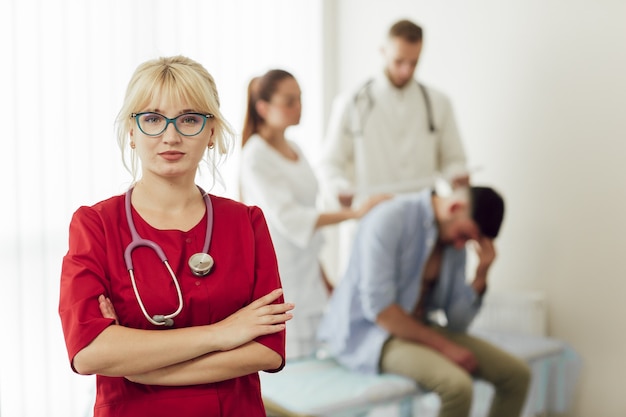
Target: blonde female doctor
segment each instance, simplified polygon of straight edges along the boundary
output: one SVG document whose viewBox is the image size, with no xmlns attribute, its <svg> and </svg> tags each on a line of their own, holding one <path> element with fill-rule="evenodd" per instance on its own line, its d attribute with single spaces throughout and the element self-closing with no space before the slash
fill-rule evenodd
<svg viewBox="0 0 626 417">
<path fill-rule="evenodd" d="M 131 173 L 140 175 L 127 192 L 76 210 L 70 223 L 68 252 L 63 259 L 60 288 L 59 311 L 72 370 L 80 374 L 97 374 L 94 417 L 218 417 L 266 417 L 258 372 L 278 372 L 284 365 L 284 322 L 290 319 L 291 304 L 283 302 L 278 269 L 268 228 L 260 209 L 204 192 L 196 184 L 196 174 L 203 160 L 215 169 L 214 162 L 228 150 L 229 127 L 220 110 L 219 98 L 213 77 L 201 64 L 181 55 L 150 60 L 138 66 L 129 83 L 117 123 L 121 153 L 130 151 Z"/>
<path fill-rule="evenodd" d="M 385 195 L 374 196 L 357 209 L 346 208 L 340 211 L 320 213 L 316 207 L 318 183 L 310 164 L 297 144 L 285 137 L 286 128 L 299 124 L 301 113 L 301 90 L 294 76 L 285 70 L 274 69 L 251 81 L 248 88 L 247 110 L 242 136 L 242 154 L 240 180 L 242 199 L 244 203 L 259 206 L 264 212 L 275 248 L 282 283 L 285 294 L 297 307 L 292 320 L 287 324 L 286 341 L 286 357 L 291 359 L 311 355 L 316 349 L 315 338 L 318 323 L 332 288 L 318 260 L 323 241 L 319 228 L 347 220 L 360 218 L 379 202 L 389 197 Z"/>
</svg>

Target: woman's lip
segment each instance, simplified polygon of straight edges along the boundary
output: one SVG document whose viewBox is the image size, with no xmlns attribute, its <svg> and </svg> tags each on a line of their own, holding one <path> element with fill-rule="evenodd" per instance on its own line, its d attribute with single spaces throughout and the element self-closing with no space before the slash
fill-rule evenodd
<svg viewBox="0 0 626 417">
<path fill-rule="evenodd" d="M 159 153 L 159 156 L 169 161 L 173 161 L 181 159 L 184 155 L 184 153 L 176 151 L 167 151 L 165 152 Z"/>
</svg>

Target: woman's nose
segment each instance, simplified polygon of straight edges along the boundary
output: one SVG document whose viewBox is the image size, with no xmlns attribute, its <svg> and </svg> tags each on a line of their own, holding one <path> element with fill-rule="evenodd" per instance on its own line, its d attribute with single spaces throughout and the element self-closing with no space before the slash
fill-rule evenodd
<svg viewBox="0 0 626 417">
<path fill-rule="evenodd" d="M 181 141 L 182 141 L 181 135 L 180 135 L 175 126 L 174 123 L 170 123 L 166 128 L 162 135 L 162 138 L 163 142 L 168 143 L 177 143 Z"/>
</svg>

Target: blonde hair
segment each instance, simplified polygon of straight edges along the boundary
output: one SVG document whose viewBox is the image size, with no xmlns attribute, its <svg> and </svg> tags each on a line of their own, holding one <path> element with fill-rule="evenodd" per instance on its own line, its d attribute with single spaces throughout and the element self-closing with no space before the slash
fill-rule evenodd
<svg viewBox="0 0 626 417">
<path fill-rule="evenodd" d="M 213 148 L 206 151 L 205 159 L 211 170 L 213 180 L 220 180 L 217 165 L 222 162 L 232 148 L 234 134 L 232 129 L 220 112 L 220 106 L 219 97 L 214 79 L 202 65 L 192 59 L 183 56 L 163 57 L 145 62 L 139 65 L 133 74 L 127 87 L 123 104 L 116 118 L 117 138 L 125 168 L 131 173 L 133 180 L 137 181 L 138 157 L 131 149 L 128 157 L 126 151 L 130 148 L 129 143 L 130 132 L 135 122 L 131 114 L 142 110 L 156 98 L 161 96 L 166 97 L 173 101 L 184 101 L 196 111 L 202 113 L 210 113 L 214 115 L 213 122 L 215 127 L 214 142 Z"/>
</svg>

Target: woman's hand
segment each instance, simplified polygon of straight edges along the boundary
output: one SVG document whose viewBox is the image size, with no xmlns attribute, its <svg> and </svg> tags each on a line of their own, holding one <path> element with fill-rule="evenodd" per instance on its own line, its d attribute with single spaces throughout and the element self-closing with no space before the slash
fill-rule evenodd
<svg viewBox="0 0 626 417">
<path fill-rule="evenodd" d="M 251 341 L 260 336 L 276 333 L 285 329 L 285 322 L 291 319 L 294 316 L 289 312 L 296 306 L 292 303 L 271 304 L 283 294 L 282 289 L 276 289 L 270 293 L 256 300 L 247 306 L 239 310 L 223 320 L 213 325 L 217 330 L 217 334 L 220 339 L 220 345 L 222 351 L 233 349 Z"/>
<path fill-rule="evenodd" d="M 366 200 L 361 206 L 358 210 L 355 210 L 355 219 L 359 219 L 369 212 L 375 206 L 382 202 L 392 198 L 394 196 L 391 194 L 379 194 L 371 197 Z"/>
<path fill-rule="evenodd" d="M 100 295 L 98 299 L 99 303 L 99 306 L 101 313 L 104 318 L 109 318 L 115 320 L 115 324 L 119 324 L 118 318 L 112 303 L 111 300 L 103 295 Z"/>
</svg>

